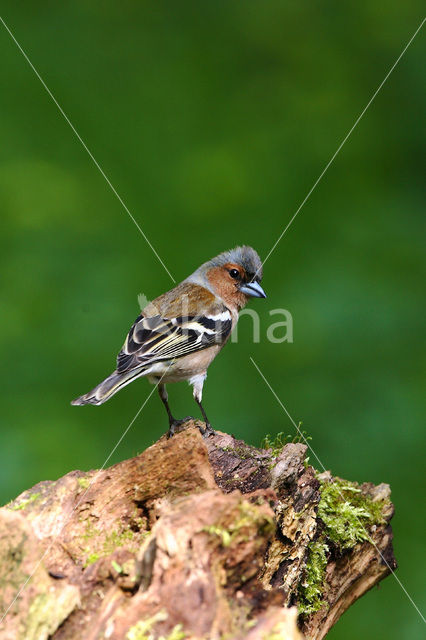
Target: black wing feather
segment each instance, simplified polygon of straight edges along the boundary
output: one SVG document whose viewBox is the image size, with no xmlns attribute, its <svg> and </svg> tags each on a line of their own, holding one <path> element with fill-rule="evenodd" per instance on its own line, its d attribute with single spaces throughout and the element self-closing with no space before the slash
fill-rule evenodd
<svg viewBox="0 0 426 640">
<path fill-rule="evenodd" d="M 212 345 L 224 343 L 229 336 L 232 328 L 232 319 L 229 310 L 224 307 L 225 312 L 220 320 L 206 316 L 190 316 L 168 319 L 156 316 L 146 318 L 141 314 L 135 321 L 130 330 L 125 343 L 117 358 L 117 372 L 122 373 L 142 365 L 149 366 L 159 361 L 181 357 L 190 353 L 207 348 Z"/>
</svg>

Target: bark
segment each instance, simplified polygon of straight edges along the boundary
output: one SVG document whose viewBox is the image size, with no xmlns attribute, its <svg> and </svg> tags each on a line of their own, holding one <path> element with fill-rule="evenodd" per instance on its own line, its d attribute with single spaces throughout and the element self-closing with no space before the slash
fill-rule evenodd
<svg viewBox="0 0 426 640">
<path fill-rule="evenodd" d="M 220 432 L 204 440 L 192 420 L 172 439 L 163 438 L 138 456 L 101 471 L 74 471 L 56 481 L 40 482 L 0 510 L 0 605 L 8 612 L 0 626 L 0 640 L 68 640 L 75 639 L 144 640 L 220 639 L 241 640 L 320 639 L 354 601 L 395 568 L 390 522 L 393 512 L 388 485 L 355 485 L 315 471 L 306 461 L 306 446 L 297 442 L 275 449 L 257 449 Z"/>
</svg>

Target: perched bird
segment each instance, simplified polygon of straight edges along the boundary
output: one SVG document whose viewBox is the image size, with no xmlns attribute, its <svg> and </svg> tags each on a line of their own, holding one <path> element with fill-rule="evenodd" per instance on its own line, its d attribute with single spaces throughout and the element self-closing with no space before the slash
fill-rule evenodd
<svg viewBox="0 0 426 640">
<path fill-rule="evenodd" d="M 214 433 L 201 403 L 203 385 L 209 365 L 227 341 L 238 319 L 238 314 L 250 297 L 266 298 L 260 283 L 262 276 L 262 263 L 256 251 L 247 245 L 223 253 L 203 264 L 191 275 L 175 287 L 148 304 L 135 321 L 117 358 L 117 367 L 115 371 L 88 393 L 72 401 L 73 405 L 102 404 L 122 388 L 139 377 L 147 377 L 150 382 L 157 384 L 161 399 L 165 406 L 169 420 L 169 437 L 173 435 L 176 426 L 183 422 L 174 418 L 169 407 L 166 383 L 188 380 L 193 387 L 193 394 L 206 423 L 203 435 Z"/>
</svg>

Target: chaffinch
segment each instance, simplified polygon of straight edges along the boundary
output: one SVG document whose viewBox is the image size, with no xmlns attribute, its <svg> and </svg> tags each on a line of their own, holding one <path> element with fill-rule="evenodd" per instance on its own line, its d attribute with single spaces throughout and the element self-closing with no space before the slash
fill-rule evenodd
<svg viewBox="0 0 426 640">
<path fill-rule="evenodd" d="M 144 377 L 158 386 L 160 397 L 166 408 L 169 420 L 169 437 L 173 435 L 176 426 L 183 422 L 174 418 L 169 407 L 166 383 L 188 380 L 193 387 L 193 394 L 206 423 L 204 434 L 214 433 L 201 403 L 203 386 L 208 367 L 227 341 L 238 319 L 238 314 L 250 297 L 266 298 L 260 283 L 262 276 L 262 264 L 256 251 L 247 245 L 223 253 L 203 264 L 191 275 L 171 290 L 158 297 L 144 308 L 133 324 L 117 359 L 117 367 L 115 371 L 88 393 L 72 401 L 73 405 L 102 404 L 125 386 L 137 378 Z"/>
</svg>

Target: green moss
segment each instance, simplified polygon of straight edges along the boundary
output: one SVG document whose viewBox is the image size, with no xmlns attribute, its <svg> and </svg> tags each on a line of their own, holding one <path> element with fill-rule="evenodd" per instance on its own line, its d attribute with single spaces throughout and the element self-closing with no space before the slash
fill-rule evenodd
<svg viewBox="0 0 426 640">
<path fill-rule="evenodd" d="M 384 501 L 374 501 L 363 493 L 356 483 L 336 479 L 331 482 L 323 482 L 320 489 L 321 497 L 318 508 L 318 515 L 324 524 L 326 537 L 331 541 L 341 550 L 352 548 L 358 542 L 370 540 L 368 530 L 374 524 L 380 524 L 384 522 L 383 513 Z"/>
<path fill-rule="evenodd" d="M 81 477 L 77 479 L 79 486 L 83 489 L 87 489 L 90 485 L 90 479 L 86 477 Z"/>
<path fill-rule="evenodd" d="M 126 640 L 152 640 L 153 636 L 150 632 L 155 624 L 166 620 L 168 616 L 167 612 L 161 611 L 148 618 L 145 620 L 140 620 L 134 625 L 130 628 L 126 635 Z"/>
<path fill-rule="evenodd" d="M 308 550 L 308 557 L 304 573 L 303 581 L 299 586 L 299 612 L 303 615 L 309 615 L 319 610 L 323 604 L 322 597 L 322 587 L 325 575 L 325 571 L 327 564 L 328 545 L 322 540 L 309 543 Z"/>
<path fill-rule="evenodd" d="M 262 440 L 259 448 L 270 450 L 271 448 L 271 455 L 276 458 L 281 452 L 284 447 L 290 440 L 290 436 L 283 433 L 285 432 L 279 432 L 274 438 L 270 434 L 266 434 Z"/>
<path fill-rule="evenodd" d="M 243 446 L 237 446 L 236 448 L 235 446 L 235 451 L 239 458 L 243 460 L 248 459 L 256 459 L 257 456 L 255 452 L 252 451 L 249 447 Z"/>
<path fill-rule="evenodd" d="M 172 630 L 171 633 L 166 636 L 168 637 L 164 637 L 164 640 L 185 640 L 186 637 L 187 639 L 187 633 L 183 631 L 183 628 L 181 624 L 177 624 Z M 158 640 L 162 640 L 163 637 L 162 637 Z"/>
<path fill-rule="evenodd" d="M 268 535 L 275 531 L 275 524 L 273 518 L 260 511 L 256 506 L 245 500 L 239 505 L 240 517 L 233 523 L 232 528 L 233 532 L 237 533 L 246 527 L 252 527 L 253 523 L 257 527 L 258 533 L 261 538 L 265 535 Z"/>
<path fill-rule="evenodd" d="M 203 527 L 202 531 L 209 533 L 210 535 L 214 535 L 218 536 L 221 540 L 222 546 L 227 547 L 231 544 L 231 540 L 232 540 L 230 531 L 220 527 L 213 525 L 209 526 Z"/>
<path fill-rule="evenodd" d="M 135 536 L 135 532 L 130 529 L 124 529 L 122 532 L 114 531 L 110 534 L 106 536 L 103 545 L 103 551 L 105 555 L 111 554 L 116 548 L 124 546 L 128 542 L 133 540 Z"/>
<path fill-rule="evenodd" d="M 112 567 L 114 568 L 116 572 L 120 574 L 123 573 L 123 567 L 115 561 L 113 560 L 111 563 Z"/>
<path fill-rule="evenodd" d="M 388 500 L 375 501 L 363 493 L 357 484 L 339 479 L 321 481 L 320 492 L 321 496 L 318 508 L 318 517 L 324 525 L 317 540 L 308 544 L 308 555 L 303 579 L 299 586 L 299 612 L 304 615 L 309 615 L 317 611 L 323 606 L 322 589 L 327 563 L 327 557 L 331 543 L 339 553 L 352 548 L 359 542 L 370 541 L 369 531 L 372 525 L 381 524 L 385 521 L 383 515 L 383 508 L 388 505 Z"/>
<path fill-rule="evenodd" d="M 254 459 L 257 457 L 255 452 L 250 449 L 250 447 L 242 445 L 239 445 L 234 447 L 228 446 L 222 447 L 222 450 L 230 453 L 242 460 L 250 459 L 250 458 Z"/>
<path fill-rule="evenodd" d="M 8 545 L 8 539 L 7 532 L 2 541 L 0 575 L 0 608 L 5 611 L 10 603 L 7 595 L 10 588 L 14 593 L 18 593 L 22 585 L 30 577 L 23 567 L 23 563 L 26 553 L 27 532 L 18 528 L 15 539 Z M 13 603 L 10 611 L 14 613 L 19 611 L 19 599 Z"/>
<path fill-rule="evenodd" d="M 83 566 L 86 567 L 87 567 L 92 564 L 99 560 L 100 557 L 98 553 L 89 553 Z"/>
<path fill-rule="evenodd" d="M 284 434 L 284 432 L 279 432 L 274 438 L 269 434 L 266 435 L 261 442 L 260 447 L 267 450 L 271 449 L 271 456 L 277 458 L 287 443 L 298 443 L 302 442 L 306 444 L 306 442 L 312 439 L 306 432 L 300 429 L 302 423 L 300 422 L 298 426 L 298 432 L 293 436 Z"/>
<path fill-rule="evenodd" d="M 121 531 L 117 530 L 110 533 L 106 534 L 101 530 L 95 527 L 89 519 L 86 523 L 86 529 L 81 539 L 87 542 L 92 541 L 83 549 L 86 556 L 84 564 L 85 567 L 97 561 L 99 558 L 111 555 L 116 549 L 124 546 L 128 547 L 130 551 L 136 552 L 141 539 L 149 533 L 145 532 L 136 537 L 136 533 L 131 528 L 126 528 Z"/>
<path fill-rule="evenodd" d="M 82 535 L 82 539 L 87 541 L 97 536 L 101 541 L 103 537 L 103 540 L 101 544 L 104 555 L 108 555 L 114 551 L 118 547 L 124 546 L 128 541 L 132 541 L 135 536 L 135 532 L 127 527 L 121 531 L 112 531 L 110 534 L 104 535 L 104 532 L 96 528 L 91 521 L 87 521 L 85 533 Z"/>
<path fill-rule="evenodd" d="M 78 591 L 75 587 L 67 586 L 59 595 L 46 589 L 44 593 L 37 594 L 31 603 L 29 610 L 17 639 L 23 640 L 52 637 L 53 634 L 79 603 L 79 598 Z"/>
<path fill-rule="evenodd" d="M 100 530 L 95 527 L 92 521 L 88 519 L 86 522 L 86 525 L 84 534 L 82 534 L 82 539 L 85 540 L 89 540 L 94 537 L 99 535 L 101 533 Z"/>
<path fill-rule="evenodd" d="M 183 628 L 181 624 L 175 625 L 170 633 L 166 636 L 157 636 L 151 631 L 156 623 L 165 621 L 168 617 L 168 614 L 164 611 L 160 611 L 149 618 L 139 621 L 129 629 L 126 635 L 126 640 L 154 640 L 155 637 L 158 640 L 185 640 L 187 637 L 187 633 L 183 631 Z"/>
<path fill-rule="evenodd" d="M 41 494 L 42 493 L 38 492 L 33 494 L 28 498 L 23 500 L 18 504 L 17 504 L 10 506 L 7 505 L 7 508 L 14 511 L 25 509 L 28 505 L 33 503 L 34 502 L 40 497 Z"/>
<path fill-rule="evenodd" d="M 247 541 L 248 539 L 243 530 L 248 527 L 252 528 L 253 525 L 257 526 L 258 532 L 258 539 L 262 542 L 264 536 L 275 530 L 275 525 L 273 519 L 262 513 L 253 505 L 247 501 L 243 501 L 239 506 L 239 517 L 226 528 L 215 525 L 211 525 L 201 529 L 212 535 L 216 535 L 220 538 L 222 546 L 229 547 L 232 543 L 237 542 Z"/>
</svg>

